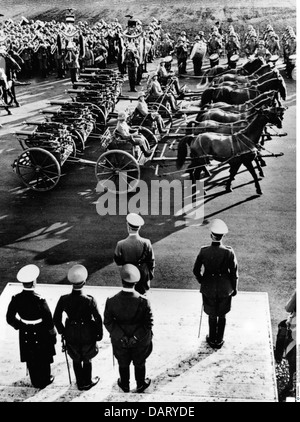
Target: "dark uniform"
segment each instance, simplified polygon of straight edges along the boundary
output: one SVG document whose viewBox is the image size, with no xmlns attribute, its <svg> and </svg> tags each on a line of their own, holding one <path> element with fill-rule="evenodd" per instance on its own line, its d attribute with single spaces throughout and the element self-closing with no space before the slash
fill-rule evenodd
<svg viewBox="0 0 300 422">
<path fill-rule="evenodd" d="M 142 237 L 139 234 L 139 229 L 145 223 L 142 217 L 134 213 L 130 213 L 126 218 L 129 235 L 127 238 L 119 241 L 116 246 L 114 256 L 114 260 L 119 267 L 129 263 L 138 267 L 141 273 L 140 281 L 136 284 L 135 289 L 138 293 L 145 294 L 150 287 L 150 282 L 153 278 L 154 274 L 155 260 L 153 248 L 150 240 Z"/>
<path fill-rule="evenodd" d="M 61 334 L 66 344 L 66 349 L 73 362 L 73 367 L 77 384 L 79 390 L 87 390 L 97 384 L 99 377 L 92 378 L 92 365 L 91 361 L 98 353 L 98 347 L 96 342 L 101 340 L 103 335 L 102 319 L 99 313 L 95 299 L 92 296 L 83 294 L 82 288 L 88 275 L 86 269 L 81 265 L 75 265 L 68 271 L 68 279 L 73 285 L 72 293 L 61 296 L 57 304 L 54 314 L 54 322 L 59 334 Z M 64 311 L 67 317 L 64 325 L 62 321 Z"/>
<path fill-rule="evenodd" d="M 126 65 L 128 74 L 128 77 L 130 89 L 131 92 L 137 92 L 136 87 L 135 88 L 137 81 L 137 71 L 139 64 L 139 59 L 138 54 L 136 48 L 132 47 L 133 46 L 128 46 L 126 51 L 125 53 L 125 57 L 124 61 Z"/>
<path fill-rule="evenodd" d="M 104 325 L 110 334 L 114 355 L 118 361 L 119 367 L 120 378 L 118 382 L 119 387 L 125 392 L 130 392 L 130 364 L 133 362 L 137 387 L 137 392 L 142 392 L 149 386 L 151 381 L 145 377 L 146 373 L 146 360 L 152 352 L 152 335 L 153 317 L 150 303 L 146 298 L 135 291 L 133 287 L 140 277 L 139 270 L 131 264 L 127 264 L 121 268 L 121 276 L 123 284 L 123 290 L 112 297 L 107 299 L 104 314 Z"/>
<path fill-rule="evenodd" d="M 237 291 L 238 277 L 238 266 L 235 254 L 231 247 L 223 245 L 221 241 L 222 237 L 228 230 L 223 220 L 215 219 L 211 228 L 211 236 L 213 240 L 211 245 L 202 247 L 197 257 L 194 265 L 193 272 L 198 281 L 201 285 L 200 289 L 203 299 L 203 307 L 204 311 L 209 317 L 209 336 L 206 338 L 210 346 L 218 348 L 222 347 L 226 321 L 225 315 L 231 310 L 231 298 L 236 295 Z M 201 270 L 204 266 L 204 271 Z"/>
<path fill-rule="evenodd" d="M 222 44 L 220 40 L 218 39 L 216 34 L 212 34 L 212 36 L 210 40 L 208 41 L 207 48 L 208 55 L 209 55 L 211 69 L 219 64 L 219 54 L 222 48 Z M 215 55 L 217 55 L 215 59 L 215 57 L 211 57 Z"/>
<path fill-rule="evenodd" d="M 51 374 L 51 363 L 53 363 L 53 357 L 55 354 L 56 332 L 54 326 L 51 312 L 45 299 L 40 295 L 34 291 L 35 281 L 39 274 L 39 270 L 37 266 L 33 265 L 27 265 L 20 270 L 17 275 L 17 280 L 23 283 L 24 289 L 22 292 L 12 297 L 11 301 L 8 307 L 6 318 L 8 324 L 19 331 L 20 358 L 21 362 L 26 362 L 32 385 L 36 388 L 43 388 L 53 382 L 54 378 Z"/>
</svg>

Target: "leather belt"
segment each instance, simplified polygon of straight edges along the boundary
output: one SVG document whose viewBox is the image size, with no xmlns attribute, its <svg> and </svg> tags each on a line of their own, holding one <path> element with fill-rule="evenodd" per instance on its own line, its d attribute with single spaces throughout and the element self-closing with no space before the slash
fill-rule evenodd
<svg viewBox="0 0 300 422">
<path fill-rule="evenodd" d="M 23 324 L 31 325 L 35 325 L 41 323 L 43 321 L 42 318 L 41 318 L 34 320 L 28 320 L 21 318 L 21 322 L 25 323 Z"/>
<path fill-rule="evenodd" d="M 68 320 L 68 324 L 73 325 L 82 325 L 87 324 L 91 322 L 91 320 L 85 321 L 72 321 Z"/>
</svg>

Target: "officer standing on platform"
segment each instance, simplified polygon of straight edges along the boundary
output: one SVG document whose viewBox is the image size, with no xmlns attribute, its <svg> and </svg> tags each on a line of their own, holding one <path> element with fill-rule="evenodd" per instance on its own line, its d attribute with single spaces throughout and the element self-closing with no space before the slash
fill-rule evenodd
<svg viewBox="0 0 300 422">
<path fill-rule="evenodd" d="M 135 213 L 131 213 L 126 216 L 128 234 L 127 238 L 119 241 L 116 246 L 114 254 L 114 260 L 119 267 L 129 263 L 138 267 L 141 273 L 140 281 L 135 285 L 135 290 L 141 294 L 145 294 L 150 288 L 150 282 L 153 278 L 154 274 L 155 260 L 153 248 L 150 240 L 140 236 L 139 231 L 144 224 L 144 219 L 139 215 Z"/>
<path fill-rule="evenodd" d="M 92 360 L 98 353 L 97 341 L 101 341 L 103 334 L 102 318 L 99 313 L 95 299 L 91 296 L 83 293 L 83 288 L 86 282 L 88 275 L 86 268 L 82 265 L 77 264 L 70 268 L 67 276 L 69 281 L 73 286 L 72 293 L 61 296 L 57 304 L 54 314 L 54 322 L 57 329 L 58 333 L 62 335 L 62 339 L 66 344 L 66 348 L 67 352 L 73 361 L 73 367 L 77 384 L 78 390 L 88 390 L 94 386 L 99 382 L 99 377 L 92 378 Z M 64 311 L 68 317 L 63 325 L 63 315 Z"/>
<path fill-rule="evenodd" d="M 152 352 L 152 335 L 153 317 L 150 303 L 147 298 L 139 294 L 135 291 L 134 287 L 140 278 L 140 273 L 137 267 L 131 264 L 127 264 L 121 267 L 120 273 L 122 281 L 123 289 L 118 293 L 112 297 L 107 299 L 104 312 L 104 324 L 110 335 L 114 355 L 118 361 L 120 378 L 118 380 L 118 386 L 126 393 L 130 391 L 130 364 L 133 363 L 136 383 L 137 387 L 136 392 L 141 393 L 150 386 L 151 380 L 146 375 L 146 360 Z"/>
<path fill-rule="evenodd" d="M 226 322 L 226 314 L 231 310 L 231 298 L 237 294 L 238 276 L 238 265 L 234 250 L 229 246 L 222 245 L 222 238 L 228 231 L 227 225 L 221 219 L 215 219 L 211 226 L 211 234 L 212 242 L 210 246 L 202 246 L 194 264 L 193 272 L 196 278 L 201 285 L 200 289 L 203 299 L 203 306 L 204 312 L 208 315 L 209 327 L 209 334 L 206 338 L 208 344 L 213 348 L 220 349 L 224 343 L 223 339 Z"/>
<path fill-rule="evenodd" d="M 53 382 L 54 378 L 51 374 L 51 363 L 53 363 L 53 356 L 55 355 L 56 333 L 51 312 L 45 299 L 39 294 L 35 292 L 36 283 L 40 272 L 39 268 L 35 265 L 29 264 L 20 269 L 17 275 L 17 280 L 23 284 L 23 291 L 13 296 L 9 305 L 6 316 L 7 323 L 17 330 L 19 330 L 19 336 L 20 358 L 21 362 L 26 362 L 32 385 L 36 388 L 42 389 Z"/>
</svg>

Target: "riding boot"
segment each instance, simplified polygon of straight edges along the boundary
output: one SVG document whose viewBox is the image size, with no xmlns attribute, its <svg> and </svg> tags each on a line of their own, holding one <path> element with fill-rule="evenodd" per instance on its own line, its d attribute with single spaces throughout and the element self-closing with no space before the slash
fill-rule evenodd
<svg viewBox="0 0 300 422">
<path fill-rule="evenodd" d="M 83 377 L 83 385 L 82 389 L 84 390 L 88 390 L 94 386 L 98 383 L 100 379 L 98 376 L 94 378 L 92 378 L 92 363 L 90 362 L 83 362 L 83 371 L 82 369 Z"/>
<path fill-rule="evenodd" d="M 217 348 L 221 348 L 222 347 L 224 343 L 223 339 L 225 328 L 226 322 L 226 318 L 224 317 L 219 317 L 218 319 L 217 328 L 216 345 Z"/>
<path fill-rule="evenodd" d="M 208 344 L 212 347 L 214 347 L 215 341 L 216 343 L 217 327 L 217 319 L 218 318 L 209 316 L 208 320 L 209 324 L 209 334 L 206 338 Z"/>
<path fill-rule="evenodd" d="M 82 370 L 83 376 L 83 385 L 86 386 L 90 384 L 91 383 L 92 375 L 92 363 L 90 362 L 83 362 Z"/>
<path fill-rule="evenodd" d="M 73 361 L 73 367 L 75 375 L 77 385 L 78 389 L 80 389 L 82 388 L 84 384 L 83 373 L 83 369 L 82 364 L 81 362 L 77 362 Z"/>
<path fill-rule="evenodd" d="M 144 366 L 138 366 L 140 367 L 134 366 L 135 376 L 137 387 L 138 388 L 142 387 L 144 383 L 145 379 L 146 371 L 146 367 Z"/>
<path fill-rule="evenodd" d="M 125 392 L 129 392 L 130 390 L 130 386 L 129 388 L 130 382 L 130 370 L 129 366 L 127 367 L 119 367 L 119 371 L 120 377 L 118 380 L 118 384 L 121 389 Z"/>
</svg>

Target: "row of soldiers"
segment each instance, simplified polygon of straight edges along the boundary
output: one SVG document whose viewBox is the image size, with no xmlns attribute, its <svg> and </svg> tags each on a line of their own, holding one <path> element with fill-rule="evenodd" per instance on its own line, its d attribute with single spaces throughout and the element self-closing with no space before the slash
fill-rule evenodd
<svg viewBox="0 0 300 422">
<path fill-rule="evenodd" d="M 233 25 L 229 25 L 228 29 L 225 33 L 218 22 L 211 30 L 211 32 L 205 35 L 203 31 L 199 31 L 192 41 L 187 37 L 186 31 L 182 31 L 176 41 L 170 39 L 169 34 L 165 35 L 162 44 L 162 50 L 164 55 L 175 54 L 178 62 L 178 72 L 183 74 L 186 73 L 186 63 L 188 58 L 193 59 L 195 76 L 200 76 L 203 59 L 208 56 L 212 67 L 218 64 L 221 55 L 226 54 L 229 63 L 233 67 L 239 57 L 244 55 L 248 58 L 253 57 L 263 57 L 267 61 L 272 58 L 275 62 L 281 55 L 287 66 L 287 77 L 291 77 L 291 64 L 292 58 L 296 53 L 296 36 L 292 26 L 287 26 L 280 39 L 279 35 L 274 31 L 272 25 L 268 24 L 265 30 L 260 36 L 251 24 L 243 37 L 234 29 Z"/>
<path fill-rule="evenodd" d="M 87 269 L 81 264 L 74 265 L 68 270 L 67 277 L 73 287 L 71 293 L 60 296 L 52 316 L 47 300 L 34 291 L 40 271 L 36 265 L 30 264 L 20 269 L 16 279 L 23 284 L 23 290 L 12 297 L 7 309 L 6 318 L 8 324 L 19 331 L 20 358 L 22 362 L 26 362 L 32 384 L 37 388 L 44 388 L 55 380 L 51 372 L 51 364 L 56 353 L 55 348 L 57 332 L 62 336 L 63 350 L 72 358 L 78 390 L 88 390 L 99 382 L 99 376 L 92 377 L 92 360 L 98 353 L 99 349 L 97 343 L 103 339 L 103 323 L 110 336 L 114 355 L 118 361 L 120 377 L 117 382 L 119 387 L 126 393 L 130 392 L 130 364 L 133 363 L 136 383 L 136 392 L 141 393 L 149 387 L 151 380 L 146 377 L 146 359 L 150 356 L 153 346 L 152 341 L 153 315 L 147 293 L 154 275 L 155 259 L 152 245 L 150 240 L 140 236 L 139 231 L 144 224 L 144 220 L 141 215 L 132 212 L 126 216 L 128 236 L 117 242 L 114 254 L 114 261 L 119 266 L 122 283 L 122 291 L 106 299 L 103 322 L 95 298 L 84 293 L 84 288 L 88 275 Z M 222 348 L 226 322 L 226 314 L 230 311 L 232 298 L 238 293 L 238 266 L 235 254 L 231 247 L 223 245 L 222 238 L 229 231 L 227 226 L 222 220 L 214 219 L 210 227 L 212 244 L 201 248 L 193 268 L 193 273 L 201 286 L 200 291 L 203 297 L 203 310 L 209 317 L 209 333 L 206 338 L 208 345 L 215 350 Z"/>
<path fill-rule="evenodd" d="M 125 47 L 129 39 L 123 34 L 127 32 L 115 17 L 113 21 L 109 22 L 102 20 L 92 25 L 85 22 L 74 23 L 74 37 L 64 36 L 67 28 L 65 22 L 57 22 L 53 20 L 49 22 L 24 20 L 20 23 L 16 23 L 9 19 L 0 26 L 0 45 L 7 50 L 13 50 L 21 69 L 19 76 L 30 79 L 36 75 L 46 77 L 50 72 L 57 71 L 57 77 L 64 77 L 70 65 L 68 61 L 68 52 L 75 49 L 79 49 L 79 63 L 80 67 L 96 65 L 102 67 L 106 67 L 107 63 L 113 63 L 119 60 L 124 61 Z M 144 31 L 144 35 L 152 47 L 161 33 L 161 25 L 157 19 L 153 18 Z M 136 20 L 137 26 L 142 23 Z"/>
<path fill-rule="evenodd" d="M 118 361 L 120 377 L 118 381 L 119 387 L 125 392 L 129 392 L 130 374 L 130 364 L 133 362 L 138 393 L 142 393 L 150 384 L 150 380 L 146 377 L 146 360 L 152 351 L 152 333 L 153 319 L 150 301 L 145 297 L 154 274 L 155 260 L 151 241 L 139 235 L 139 229 L 145 222 L 139 214 L 131 213 L 126 216 L 128 236 L 117 243 L 114 254 L 115 263 L 119 266 L 123 289 L 120 293 L 106 300 L 103 322 L 95 298 L 84 293 L 84 287 L 89 274 L 87 270 L 82 264 L 77 264 L 68 269 L 67 278 L 73 287 L 71 293 L 61 296 L 56 305 L 53 316 L 46 300 L 34 291 L 40 271 L 36 265 L 30 264 L 21 268 L 17 274 L 17 280 L 23 284 L 23 291 L 13 296 L 8 306 L 6 317 L 8 323 L 19 332 L 20 361 L 26 362 L 32 385 L 37 388 L 43 389 L 54 381 L 54 377 L 51 373 L 51 364 L 56 353 L 57 331 L 62 337 L 63 350 L 72 360 L 78 390 L 89 390 L 99 382 L 99 376 L 92 377 L 92 359 L 98 354 L 99 348 L 97 342 L 101 342 L 103 335 L 103 323 L 110 335 L 114 354 Z"/>
</svg>

